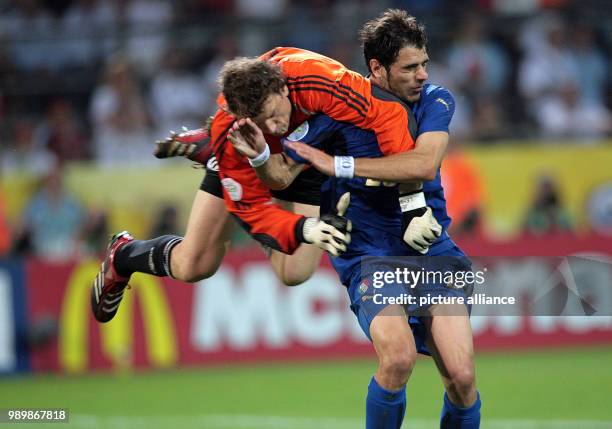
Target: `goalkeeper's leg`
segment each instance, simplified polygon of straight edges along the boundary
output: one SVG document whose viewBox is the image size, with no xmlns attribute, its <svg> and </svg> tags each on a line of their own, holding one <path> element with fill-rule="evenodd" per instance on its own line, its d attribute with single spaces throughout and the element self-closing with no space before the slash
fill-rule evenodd
<svg viewBox="0 0 612 429">
<path fill-rule="evenodd" d="M 188 282 L 195 282 L 211 276 L 216 272 L 230 243 L 233 222 L 226 211 L 223 200 L 204 191 L 198 191 L 195 198 L 184 237 L 176 236 L 163 236 L 148 240 L 132 240 L 116 250 L 113 260 L 114 268 L 120 276 L 129 278 L 135 271 L 163 277 L 168 276 Z"/>
<path fill-rule="evenodd" d="M 193 282 L 212 276 L 218 268 L 229 245 L 234 226 L 234 222 L 226 211 L 223 199 L 203 191 L 199 191 L 194 203 L 184 239 L 172 250 L 171 261 L 172 273 L 174 277 L 186 281 Z M 284 284 L 290 286 L 302 283 L 312 276 L 319 264 L 323 251 L 314 245 L 302 244 L 291 256 L 275 251 L 270 252 L 270 261 L 277 277 Z M 281 202 L 287 209 L 308 216 L 318 216 L 319 207 L 310 205 L 297 203 Z"/>
<path fill-rule="evenodd" d="M 174 278 L 189 282 L 195 282 L 212 276 L 217 270 L 231 242 L 231 237 L 234 227 L 234 223 L 227 212 L 223 199 L 201 190 L 196 194 L 183 240 L 172 249 L 170 260 L 171 271 Z"/>
<path fill-rule="evenodd" d="M 230 243 L 234 223 L 226 209 L 215 158 L 211 157 L 207 165 L 205 178 L 195 198 L 184 237 L 162 237 L 152 240 L 143 241 L 135 240 L 120 249 L 115 259 L 115 265 L 119 267 L 119 271 L 127 276 L 134 272 L 142 272 L 158 275 L 170 275 L 177 279 L 189 282 L 195 282 L 212 276 L 218 268 Z M 275 251 L 271 252 L 270 258 L 274 271 L 282 282 L 287 285 L 297 285 L 308 279 L 319 265 L 322 252 L 317 246 L 304 244 L 292 255 L 286 255 Z M 310 204 L 279 201 L 285 208 L 307 216 L 319 216 L 319 206 Z M 151 268 L 151 261 L 158 266 Z M 171 240 L 169 247 L 167 240 Z M 318 183 L 316 189 L 318 196 Z M 150 257 L 149 252 L 155 257 Z"/>
<path fill-rule="evenodd" d="M 217 270 L 230 244 L 234 223 L 227 211 L 223 199 L 204 191 L 198 191 L 193 204 L 185 235 L 171 250 L 167 258 L 172 277 L 189 282 L 195 282 L 212 276 Z M 322 253 L 321 249 L 312 245 L 303 244 L 293 255 L 287 255 L 280 252 L 272 251 L 270 258 L 273 269 L 282 283 L 292 286 L 306 281 L 318 267 Z M 145 265 L 148 258 L 141 258 L 143 253 L 148 252 L 156 240 L 140 241 L 136 240 L 123 248 L 116 259 L 123 272 L 150 272 Z M 283 203 L 301 214 L 317 216 L 319 207 L 296 203 Z"/>
<path fill-rule="evenodd" d="M 170 136 L 162 140 L 157 141 L 154 151 L 154 156 L 160 159 L 182 156 L 203 165 L 206 164 L 212 153 L 212 149 L 210 139 L 210 127 L 212 120 L 210 116 L 202 128 L 191 130 L 185 130 L 180 133 L 171 132 Z"/>
<path fill-rule="evenodd" d="M 287 255 L 277 251 L 272 250 L 270 254 L 270 261 L 276 274 L 283 284 L 290 286 L 298 285 L 309 279 L 319 265 L 323 250 L 314 245 L 302 243 L 292 255 Z M 314 205 L 277 200 L 278 203 L 287 210 L 310 217 L 319 217 L 319 206 Z"/>
<path fill-rule="evenodd" d="M 140 272 L 162 277 L 167 276 L 190 282 L 194 282 L 210 276 L 216 272 L 228 246 L 232 223 L 226 210 L 223 200 L 203 191 L 197 191 L 185 237 L 167 235 L 148 240 L 136 240 L 125 231 L 114 236 L 109 245 L 105 259 L 100 270 L 93 283 L 91 295 L 91 305 L 94 316 L 100 322 L 108 322 L 114 317 L 118 310 L 131 275 L 136 272 Z"/>
</svg>

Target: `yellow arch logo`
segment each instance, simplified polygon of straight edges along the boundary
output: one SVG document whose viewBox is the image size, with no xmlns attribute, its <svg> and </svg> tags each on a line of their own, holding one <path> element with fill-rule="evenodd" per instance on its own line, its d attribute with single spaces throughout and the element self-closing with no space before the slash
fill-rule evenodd
<svg viewBox="0 0 612 429">
<path fill-rule="evenodd" d="M 178 354 L 176 336 L 170 310 L 160 282 L 156 277 L 137 274 L 131 277 L 130 285 L 132 289 L 125 294 L 119 311 L 113 320 L 106 324 L 100 325 L 102 352 L 112 361 L 115 368 L 128 368 L 132 367 L 134 312 L 134 295 L 138 294 L 140 300 L 144 324 L 148 357 L 154 367 L 171 367 L 177 362 Z M 88 326 L 92 319 L 90 315 L 90 297 L 92 282 L 98 272 L 100 266 L 98 262 L 91 261 L 78 265 L 70 276 L 63 300 L 60 319 L 58 352 L 60 368 L 68 373 L 79 373 L 88 369 Z"/>
</svg>

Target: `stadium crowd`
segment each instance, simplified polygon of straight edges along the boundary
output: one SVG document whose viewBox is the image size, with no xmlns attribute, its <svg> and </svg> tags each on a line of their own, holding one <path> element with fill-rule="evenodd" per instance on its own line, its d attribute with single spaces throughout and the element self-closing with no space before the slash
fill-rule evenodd
<svg viewBox="0 0 612 429">
<path fill-rule="evenodd" d="M 454 143 L 489 145 L 508 140 L 539 139 L 544 143 L 580 142 L 595 145 L 612 134 L 610 53 L 612 44 L 612 11 L 606 0 L 517 2 L 513 1 L 391 0 L 173 0 L 18 0 L 0 2 L 0 176 L 28 172 L 42 180 L 25 208 L 18 225 L 9 226 L 3 214 L 3 197 L 0 193 L 0 253 L 21 248 L 24 229 L 30 234 L 26 248 L 37 253 L 59 256 L 72 252 L 77 243 L 94 248 L 105 241 L 106 214 L 86 209 L 61 185 L 64 164 L 83 160 L 101 168 L 150 164 L 156 159 L 150 156 L 153 142 L 182 127 L 196 128 L 214 109 L 217 73 L 224 62 L 238 55 L 254 55 L 278 45 L 303 47 L 332 56 L 357 71 L 365 71 L 355 32 L 361 23 L 388 7 L 406 8 L 427 25 L 430 36 L 430 81 L 440 83 L 452 90 L 458 103 L 451 131 Z M 56 216 L 36 216 L 43 210 Z"/>
</svg>

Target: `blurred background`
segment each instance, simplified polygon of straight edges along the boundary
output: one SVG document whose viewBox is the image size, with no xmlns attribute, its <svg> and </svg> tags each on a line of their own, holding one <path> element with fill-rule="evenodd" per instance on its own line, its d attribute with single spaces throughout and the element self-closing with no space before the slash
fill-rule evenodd
<svg viewBox="0 0 612 429">
<path fill-rule="evenodd" d="M 136 276 L 119 318 L 99 329 L 89 317 L 89 287 L 110 234 L 127 228 L 138 239 L 183 232 L 191 201 L 204 173 L 184 160 L 158 160 L 152 156 L 154 142 L 183 127 L 196 128 L 214 111 L 217 72 L 225 61 L 239 55 L 256 56 L 275 46 L 296 46 L 326 54 L 365 74 L 366 70 L 356 34 L 361 25 L 388 7 L 404 8 L 426 25 L 429 38 L 430 82 L 450 88 L 458 102 L 442 174 L 456 241 L 472 255 L 504 256 L 496 272 L 533 279 L 534 265 L 520 260 L 523 255 L 561 256 L 596 252 L 604 263 L 595 276 L 605 299 L 611 302 L 612 276 L 609 261 L 612 248 L 612 4 L 605 0 L 426 0 L 46 0 L 0 0 L 0 373 L 20 376 L 0 379 L 0 406 L 71 407 L 74 427 L 167 427 L 244 428 L 359 427 L 366 384 L 375 366 L 372 349 L 356 327 L 335 274 L 326 261 L 309 284 L 288 290 L 279 286 L 257 245 L 237 229 L 235 245 L 218 274 L 194 287 L 170 280 Z M 485 318 L 474 321 L 482 391 L 487 391 L 488 427 L 612 428 L 612 412 L 601 399 L 612 390 L 612 318 L 602 316 L 589 318 Z M 433 365 L 427 360 L 415 372 L 415 416 L 410 427 L 434 427 L 441 391 Z M 117 409 L 109 409 L 97 398 L 116 399 Z M 174 392 L 171 400 L 160 395 L 164 390 Z M 563 383 L 582 387 L 574 392 Z M 174 371 L 149 372 L 155 367 Z M 132 375 L 134 368 L 148 375 Z M 94 371 L 108 376 L 83 375 Z"/>
<path fill-rule="evenodd" d="M 452 143 L 444 173 L 455 233 L 507 239 L 526 233 L 540 234 L 552 231 L 609 231 L 612 223 L 610 212 L 610 135 L 612 131 L 610 64 L 612 6 L 606 1 L 417 1 L 247 0 L 175 1 L 23 0 L 2 2 L 0 18 L 0 174 L 2 180 L 0 252 L 36 255 L 59 260 L 94 251 L 109 231 L 127 228 L 140 238 L 158 234 L 160 229 L 181 233 L 199 174 L 183 164 L 157 160 L 150 156 L 154 141 L 183 126 L 196 127 L 214 110 L 217 72 L 225 61 L 237 55 L 257 55 L 279 45 L 296 46 L 328 54 L 357 71 L 366 72 L 356 34 L 359 26 L 389 6 L 406 8 L 427 25 L 430 42 L 430 81 L 450 88 L 458 103 L 452 123 Z M 67 215 L 45 217 L 45 229 L 33 213 L 46 192 L 56 192 Z M 131 192 L 146 187 L 146 192 Z"/>
</svg>

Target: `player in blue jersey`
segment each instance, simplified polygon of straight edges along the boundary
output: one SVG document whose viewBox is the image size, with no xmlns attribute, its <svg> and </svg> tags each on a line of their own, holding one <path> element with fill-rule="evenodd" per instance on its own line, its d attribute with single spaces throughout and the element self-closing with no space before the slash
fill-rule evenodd
<svg viewBox="0 0 612 429">
<path fill-rule="evenodd" d="M 369 298 L 368 284 L 361 281 L 372 272 L 357 269 L 355 258 L 361 255 L 390 255 L 421 254 L 446 256 L 457 262 L 453 270 L 468 270 L 470 265 L 446 233 L 450 220 L 446 213 L 443 191 L 440 182 L 439 167 L 449 139 L 448 127 L 454 111 L 454 102 L 450 93 L 443 88 L 424 83 L 427 79 L 426 67 L 428 60 L 424 30 L 414 19 L 402 11 L 390 10 L 363 27 L 361 34 L 367 64 L 371 72 L 372 83 L 398 96 L 407 103 L 418 121 L 416 147 L 413 151 L 382 157 L 372 142 L 372 136 L 361 130 L 349 129 L 343 124 L 331 123 L 323 117 L 293 133 L 291 139 L 304 141 L 312 127 L 320 134 L 325 127 L 337 143 L 322 145 L 333 157 L 306 143 L 288 142 L 290 148 L 325 174 L 340 178 L 325 185 L 322 203 L 331 202 L 344 190 L 352 190 L 353 199 L 347 215 L 353 222 L 353 242 L 345 256 L 333 260 L 343 282 L 348 287 L 353 311 L 357 314 L 360 324 L 373 343 L 379 358 L 379 367 L 369 386 L 366 407 L 366 428 L 400 428 L 406 406 L 405 386 L 416 360 L 417 351 L 430 351 L 439 369 L 446 389 L 440 428 L 478 428 L 480 420 L 480 399 L 475 384 L 472 335 L 467 309 L 454 307 L 449 317 L 447 305 L 434 305 L 427 308 L 431 317 L 424 319 L 410 318 L 410 325 L 400 305 L 374 306 Z M 273 186 L 282 187 L 300 168 L 285 157 L 273 157 L 257 171 L 260 177 Z M 368 192 L 368 179 L 371 184 L 384 185 L 383 181 L 423 183 L 423 191 L 397 198 L 397 187 L 372 187 L 376 192 Z M 239 144 L 240 130 L 251 126 L 243 121 L 234 128 L 234 145 Z M 440 285 L 433 285 L 439 292 L 455 295 L 461 291 Z M 246 156 L 258 156 L 259 150 L 249 153 L 246 149 Z M 354 175 L 359 178 L 344 181 Z M 419 252 L 408 249 L 406 243 Z M 437 225 L 442 227 L 441 235 Z"/>
<path fill-rule="evenodd" d="M 321 213 L 329 212 L 344 192 L 350 192 L 351 202 L 346 215 L 352 222 L 352 241 L 344 254 L 331 260 L 343 284 L 347 286 L 352 309 L 365 333 L 373 342 L 381 360 L 378 376 L 391 378 L 395 375 L 381 363 L 389 357 L 382 349 L 389 346 L 383 338 L 390 340 L 392 348 L 408 346 L 396 337 L 386 338 L 387 334 L 401 332 L 398 328 L 388 329 L 375 340 L 371 325 L 378 315 L 391 316 L 379 318 L 379 323 L 406 326 L 404 311 L 381 304 L 372 298 L 377 294 L 387 297 L 401 297 L 404 293 L 413 295 L 417 299 L 424 295 L 461 297 L 465 299 L 470 289 L 466 287 L 453 288 L 436 281 L 419 284 L 413 289 L 394 281 L 386 282 L 380 290 L 375 288 L 375 273 L 393 272 L 396 268 L 432 272 L 448 271 L 465 273 L 471 271 L 471 262 L 446 233 L 451 223 L 446 210 L 439 174 L 435 180 L 423 183 L 422 195 L 427 208 L 432 209 L 434 218 L 440 219 L 441 233 L 424 255 L 420 250 L 409 247 L 403 238 L 405 227 L 401 203 L 405 196 L 399 193 L 401 185 L 359 177 L 328 180 L 321 187 Z M 291 138 L 332 155 L 346 155 L 373 158 L 382 157 L 374 134 L 347 124 L 336 122 L 325 116 L 318 116 L 302 126 L 309 130 Z M 443 367 L 443 356 L 439 354 L 438 337 L 432 335 L 431 329 L 441 325 L 435 308 L 412 303 L 403 307 L 412 316 L 408 318 L 413 344 L 402 352 L 410 351 L 403 368 L 412 368 L 417 352 L 434 356 L 445 382 L 449 374 Z M 370 384 L 368 410 L 369 428 L 399 427 L 404 407 L 405 392 L 402 385 L 398 390 L 381 387 L 375 376 Z M 430 97 L 443 98 L 452 108 L 454 104 L 451 94 L 443 88 L 426 85 L 420 105 L 427 106 Z M 391 418 L 387 406 L 380 407 L 376 396 L 393 397 L 399 413 Z M 468 320 L 465 308 L 454 308 L 443 318 L 464 323 Z M 424 107 L 420 125 L 440 128 L 430 121 L 427 114 L 436 110 Z M 470 427 L 456 421 L 450 421 L 447 416 L 441 428 Z M 298 154 L 288 151 L 289 156 L 297 162 L 305 162 Z M 474 403 L 473 413 L 467 418 L 472 419 L 479 406 Z M 446 403 L 444 416 L 448 414 L 450 405 Z M 446 119 L 446 127 L 452 116 L 452 110 Z M 445 402 L 451 403 L 446 395 Z M 447 382 L 446 388 L 453 387 Z"/>
</svg>

